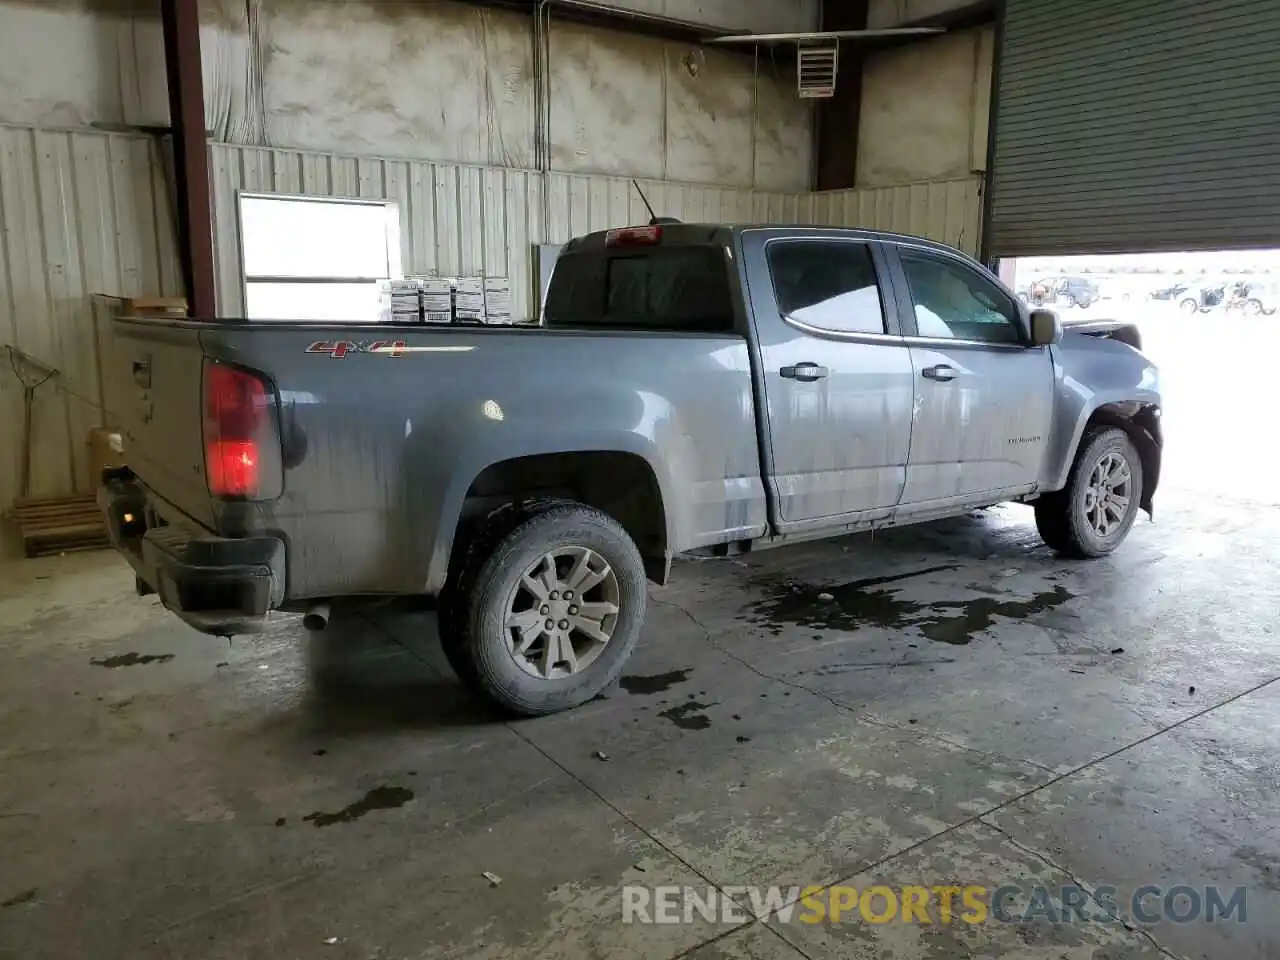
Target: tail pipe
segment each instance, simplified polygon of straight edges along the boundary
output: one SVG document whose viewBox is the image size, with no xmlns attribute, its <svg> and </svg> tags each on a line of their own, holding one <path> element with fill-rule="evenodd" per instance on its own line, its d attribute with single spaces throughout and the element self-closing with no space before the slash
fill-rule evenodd
<svg viewBox="0 0 1280 960">
<path fill-rule="evenodd" d="M 314 605 L 304 614 L 303 625 L 305 629 L 315 632 L 323 631 L 329 623 L 331 610 L 328 602 Z"/>
</svg>

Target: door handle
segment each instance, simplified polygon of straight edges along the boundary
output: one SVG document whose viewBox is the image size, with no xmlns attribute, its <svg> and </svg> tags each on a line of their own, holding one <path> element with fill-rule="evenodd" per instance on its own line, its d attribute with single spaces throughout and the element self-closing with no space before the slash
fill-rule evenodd
<svg viewBox="0 0 1280 960">
<path fill-rule="evenodd" d="M 132 373 L 135 383 L 140 387 L 144 389 L 150 388 L 151 384 L 151 366 L 150 359 L 132 361 Z"/>
<path fill-rule="evenodd" d="M 922 372 L 922 376 L 929 379 L 942 382 L 947 382 L 956 378 L 957 372 L 954 367 L 944 364 L 941 364 L 926 368 Z"/>
<path fill-rule="evenodd" d="M 804 382 L 811 382 L 826 378 L 830 374 L 827 368 L 811 362 L 803 362 L 798 364 L 783 367 L 779 372 L 781 377 Z"/>
</svg>

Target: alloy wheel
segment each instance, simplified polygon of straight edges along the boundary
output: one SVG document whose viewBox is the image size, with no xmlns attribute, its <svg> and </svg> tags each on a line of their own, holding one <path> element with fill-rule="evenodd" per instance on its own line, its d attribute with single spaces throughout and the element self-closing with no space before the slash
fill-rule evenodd
<svg viewBox="0 0 1280 960">
<path fill-rule="evenodd" d="M 1134 505 L 1133 488 L 1133 471 L 1127 459 L 1119 453 L 1114 452 L 1103 455 L 1091 472 L 1084 493 L 1084 507 L 1086 519 L 1094 533 L 1100 538 L 1105 540 L 1121 529 Z"/>
<path fill-rule="evenodd" d="M 564 679 L 585 670 L 599 657 L 614 634 L 618 622 L 620 591 L 617 575 L 605 557 L 587 547 L 564 546 L 541 557 L 526 569 L 508 599 L 504 627 L 509 651 L 516 664 L 527 674 L 543 680 Z"/>
</svg>

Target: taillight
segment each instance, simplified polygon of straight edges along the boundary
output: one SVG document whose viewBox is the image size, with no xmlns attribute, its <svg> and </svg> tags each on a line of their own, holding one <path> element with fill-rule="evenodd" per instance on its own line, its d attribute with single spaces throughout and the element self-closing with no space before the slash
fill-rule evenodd
<svg viewBox="0 0 1280 960">
<path fill-rule="evenodd" d="M 204 369 L 204 436 L 207 485 L 212 496 L 251 499 L 263 494 L 264 472 L 268 479 L 278 469 L 279 457 L 273 455 L 274 429 L 272 414 L 273 398 L 262 378 L 250 372 L 216 363 L 206 362 Z"/>
<path fill-rule="evenodd" d="M 606 247 L 622 247 L 656 245 L 661 242 L 662 232 L 661 226 L 652 225 L 650 226 L 618 228 L 610 230 L 606 233 L 605 243 Z"/>
</svg>

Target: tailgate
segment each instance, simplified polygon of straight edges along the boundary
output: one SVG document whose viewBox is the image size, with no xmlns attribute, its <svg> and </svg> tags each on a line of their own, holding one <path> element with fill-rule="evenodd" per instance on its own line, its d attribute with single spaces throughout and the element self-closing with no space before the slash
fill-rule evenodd
<svg viewBox="0 0 1280 960">
<path fill-rule="evenodd" d="M 190 324 L 171 321 L 115 319 L 112 379 L 123 386 L 119 392 L 121 409 L 117 410 L 127 464 L 156 494 L 206 526 L 213 527 L 212 503 L 206 482 L 203 436 L 202 368 L 203 356 L 199 331 Z"/>
</svg>

